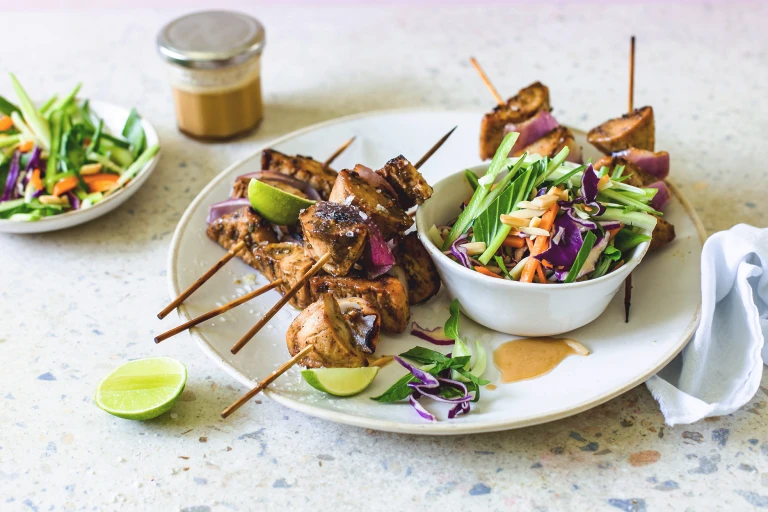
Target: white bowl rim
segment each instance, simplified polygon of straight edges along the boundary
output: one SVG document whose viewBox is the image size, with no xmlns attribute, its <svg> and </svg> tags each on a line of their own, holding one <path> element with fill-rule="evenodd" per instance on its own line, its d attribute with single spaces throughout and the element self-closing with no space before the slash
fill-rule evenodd
<svg viewBox="0 0 768 512">
<path fill-rule="evenodd" d="M 450 258 L 434 245 L 427 233 L 429 227 L 425 227 L 421 207 L 416 211 L 416 227 L 418 234 L 428 251 L 453 263 L 459 271 L 465 272 L 468 277 L 471 273 L 474 279 L 483 279 L 482 283 L 489 283 L 491 279 L 501 286 L 506 286 L 512 289 L 518 288 L 523 289 L 534 289 L 541 290 L 543 286 L 539 283 L 527 283 L 506 279 L 496 279 L 465 267 Z M 642 260 L 649 250 L 650 242 L 646 241 L 637 246 L 631 259 L 615 271 L 595 279 L 591 279 L 583 281 L 570 283 L 553 283 L 545 289 L 570 289 L 587 287 L 602 282 L 615 279 L 619 276 L 626 278 Z M 487 169 L 491 162 L 470 167 L 447 176 L 435 183 L 435 188 L 447 181 L 452 180 L 467 170 L 473 171 Z M 429 201 L 435 199 L 433 194 Z"/>
<path fill-rule="evenodd" d="M 104 208 L 101 205 L 107 204 L 117 197 L 125 192 L 128 188 L 136 186 L 141 186 L 146 178 L 153 172 L 161 152 L 161 147 L 156 154 L 144 165 L 128 183 L 113 194 L 111 194 L 96 204 L 86 209 L 91 212 Z M 53 222 L 63 218 L 73 218 L 82 213 L 86 210 L 78 209 L 79 210 L 71 210 L 60 214 L 43 217 L 35 221 L 31 221 L 33 224 L 42 224 L 48 222 Z M 152 125 L 143 115 L 141 118 L 142 126 L 148 139 L 155 139 L 160 147 L 160 139 L 158 134 Z M 89 97 L 89 103 L 97 112 L 100 106 L 105 106 L 130 112 L 130 110 L 120 105 L 106 101 L 98 100 L 91 100 Z M 29 221 L 21 221 L 6 219 L 0 219 L 0 225 L 16 225 L 22 223 L 31 223 Z M 105 212 L 95 216 L 98 217 L 110 212 Z"/>
</svg>

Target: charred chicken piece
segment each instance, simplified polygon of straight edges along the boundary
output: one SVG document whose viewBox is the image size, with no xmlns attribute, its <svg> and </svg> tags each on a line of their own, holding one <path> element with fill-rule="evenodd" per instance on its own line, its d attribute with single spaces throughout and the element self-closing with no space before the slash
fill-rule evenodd
<svg viewBox="0 0 768 512">
<path fill-rule="evenodd" d="M 675 230 L 672 224 L 659 217 L 657 219 L 657 223 L 652 233 L 652 238 L 650 246 L 650 250 L 656 250 L 666 245 L 675 239 Z"/>
<path fill-rule="evenodd" d="M 532 117 L 541 110 L 550 110 L 549 89 L 539 81 L 520 90 L 518 94 L 508 100 L 506 105 L 495 107 L 493 111 L 486 114 L 481 122 L 480 135 L 480 156 L 483 160 L 492 158 L 501 143 L 504 136 L 504 129 L 507 124 L 514 123 L 519 123 Z"/>
<path fill-rule="evenodd" d="M 655 137 L 654 116 L 652 107 L 647 106 L 635 110 L 631 113 L 607 121 L 589 131 L 586 139 L 605 154 L 611 154 L 631 147 L 653 151 L 655 143 Z"/>
<path fill-rule="evenodd" d="M 566 126 L 559 126 L 528 146 L 516 152 L 515 156 L 519 156 L 526 152 L 543 156 L 553 157 L 567 145 L 571 150 L 570 157 L 572 152 L 575 157 L 580 158 L 580 148 L 576 145 L 573 133 Z"/>
<path fill-rule="evenodd" d="M 381 232 L 385 240 L 389 240 L 395 236 L 404 233 L 414 222 L 398 203 L 397 199 L 382 189 L 375 187 L 365 180 L 356 171 L 342 170 L 338 175 L 328 200 L 339 204 L 354 205 L 371 218 Z"/>
<path fill-rule="evenodd" d="M 365 220 L 368 216 L 363 213 L 356 206 L 322 201 L 313 205 L 302 212 L 299 219 L 305 239 L 305 251 L 307 255 L 315 260 L 319 260 L 325 253 L 330 253 L 331 257 L 323 267 L 326 272 L 335 276 L 345 276 L 363 254 L 367 240 L 368 230 Z"/>
<path fill-rule="evenodd" d="M 226 249 L 230 249 L 242 239 L 246 242 L 247 249 L 242 251 L 238 255 L 247 264 L 253 266 L 254 262 L 251 250 L 257 244 L 277 242 L 277 237 L 270 223 L 263 219 L 250 208 L 246 206 L 234 212 L 225 215 L 211 223 L 207 229 L 207 236 Z"/>
<path fill-rule="evenodd" d="M 375 352 L 381 323 L 379 311 L 367 301 L 361 298 L 348 297 L 338 300 L 341 311 L 351 330 L 356 344 L 367 354 L 371 354 Z"/>
<path fill-rule="evenodd" d="M 413 232 L 400 238 L 395 249 L 395 257 L 397 264 L 404 270 L 408 284 L 408 298 L 411 305 L 424 302 L 436 295 L 440 288 L 441 281 L 436 268 L 426 249 L 418 238 L 417 234 Z"/>
<path fill-rule="evenodd" d="M 314 261 L 306 255 L 302 246 L 298 244 L 287 242 L 273 243 L 256 246 L 252 249 L 253 266 L 259 270 L 268 280 L 273 281 L 277 279 L 283 279 L 283 284 L 277 289 L 284 295 L 313 265 Z M 306 308 L 312 301 L 309 285 L 305 284 L 290 300 L 290 304 L 297 308 Z"/>
<path fill-rule="evenodd" d="M 296 317 L 290 326 L 286 334 L 286 342 L 291 356 L 295 355 L 308 345 L 313 345 L 313 350 L 298 363 L 309 368 L 332 367 L 340 367 L 345 368 L 367 366 L 367 360 L 361 348 L 355 341 L 354 335 L 347 322 L 336 299 L 331 294 L 325 294 L 315 302 L 310 305 Z"/>
<path fill-rule="evenodd" d="M 262 182 L 296 196 L 309 199 L 309 197 L 301 190 L 288 184 L 278 180 L 274 180 L 267 178 L 260 178 Z M 248 187 L 252 178 L 244 177 L 239 177 L 235 180 L 231 196 L 233 198 L 248 198 Z"/>
<path fill-rule="evenodd" d="M 593 164 L 593 169 L 598 170 L 604 166 L 608 166 L 613 171 L 616 166 L 623 165 L 625 168 L 621 176 L 628 176 L 628 179 L 623 183 L 642 188 L 660 180 L 658 178 L 644 171 L 632 163 L 621 157 L 603 156 Z"/>
<path fill-rule="evenodd" d="M 267 170 L 280 173 L 291 176 L 308 183 L 317 190 L 321 197 L 326 201 L 334 184 L 337 173 L 332 169 L 323 167 L 323 164 L 309 157 L 298 155 L 292 157 L 271 149 L 267 149 L 262 152 L 261 166 L 262 164 L 262 170 Z"/>
<path fill-rule="evenodd" d="M 422 204 L 431 197 L 433 190 L 421 174 L 404 156 L 401 155 L 387 162 L 383 168 L 375 171 L 387 181 L 396 192 L 401 206 L 407 209 Z"/>
<path fill-rule="evenodd" d="M 395 333 L 400 333 L 405 331 L 410 316 L 410 312 L 407 292 L 402 282 L 395 277 L 385 276 L 373 280 L 351 277 L 315 276 L 310 281 L 312 297 L 316 299 L 327 293 L 331 293 L 338 298 L 355 297 L 364 299 L 379 311 L 381 319 L 381 328 L 384 332 Z"/>
</svg>

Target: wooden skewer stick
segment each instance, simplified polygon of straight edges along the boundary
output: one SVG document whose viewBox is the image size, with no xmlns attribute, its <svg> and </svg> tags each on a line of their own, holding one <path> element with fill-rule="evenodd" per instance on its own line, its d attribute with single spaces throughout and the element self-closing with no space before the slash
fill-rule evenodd
<svg viewBox="0 0 768 512">
<path fill-rule="evenodd" d="M 437 150 L 441 147 L 457 128 L 457 125 L 446 134 L 434 145 L 428 150 L 414 166 L 418 170 Z"/>
<path fill-rule="evenodd" d="M 241 397 L 222 412 L 221 415 L 224 420 L 248 401 L 266 388 L 270 384 L 313 350 L 314 346 L 310 344 L 305 347 L 288 361 L 261 382 L 257 386 Z"/>
<path fill-rule="evenodd" d="M 634 109 L 634 78 L 635 44 L 635 36 L 631 36 L 630 43 L 629 85 L 628 104 L 628 111 L 631 115 Z M 625 323 L 629 323 L 629 317 L 631 305 L 632 279 L 632 275 L 630 272 L 625 281 L 624 305 L 625 309 Z"/>
<path fill-rule="evenodd" d="M 224 313 L 283 284 L 283 279 L 278 279 L 260 288 L 242 296 L 213 310 L 199 316 L 161 334 L 154 338 L 155 343 L 159 343 L 181 332 Z"/>
<path fill-rule="evenodd" d="M 470 61 L 473 66 L 476 70 L 484 83 L 496 100 L 499 106 L 505 106 L 506 103 L 495 88 L 492 83 L 483 70 L 477 61 L 474 57 L 470 57 Z"/>
<path fill-rule="evenodd" d="M 241 240 L 234 246 L 215 264 L 202 276 L 198 279 L 167 306 L 156 316 L 161 320 L 177 307 L 209 279 L 219 270 L 241 250 L 246 246 L 245 241 Z"/>
<path fill-rule="evenodd" d="M 311 277 L 319 271 L 322 267 L 331 257 L 331 253 L 326 253 L 304 274 L 266 314 L 232 347 L 231 352 L 236 355 L 269 321 L 304 285 Z"/>
<path fill-rule="evenodd" d="M 346 150 L 352 143 L 356 138 L 356 136 L 353 136 L 341 146 L 323 163 L 323 167 L 326 168 L 330 166 L 332 162 Z"/>
</svg>

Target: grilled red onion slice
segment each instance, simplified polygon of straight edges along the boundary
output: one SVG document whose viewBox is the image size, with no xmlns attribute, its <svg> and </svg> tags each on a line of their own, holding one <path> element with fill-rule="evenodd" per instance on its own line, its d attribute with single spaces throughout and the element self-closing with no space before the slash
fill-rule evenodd
<svg viewBox="0 0 768 512">
<path fill-rule="evenodd" d="M 366 223 L 369 232 L 368 243 L 365 254 L 369 279 L 374 279 L 388 272 L 396 262 L 391 249 L 384 239 L 380 231 L 374 222 L 371 221 Z"/>
<path fill-rule="evenodd" d="M 246 174 L 240 176 L 236 179 L 246 179 L 250 178 L 260 180 L 267 179 L 284 183 L 302 191 L 306 194 L 309 199 L 318 201 L 323 200 L 315 188 L 308 183 L 291 176 L 271 171 L 265 170 Z"/>
<path fill-rule="evenodd" d="M 250 201 L 246 198 L 239 198 L 235 199 L 229 199 L 209 206 L 209 214 L 207 218 L 207 223 L 210 224 L 219 218 L 227 214 L 232 213 L 246 206 L 250 206 Z"/>
<path fill-rule="evenodd" d="M 559 123 L 549 112 L 542 110 L 533 117 L 520 123 L 515 124 L 511 123 L 506 125 L 504 129 L 505 133 L 518 132 L 519 136 L 510 153 L 511 156 L 538 140 L 551 131 L 559 127 Z"/>
<path fill-rule="evenodd" d="M 434 344 L 442 346 L 454 345 L 454 340 L 447 337 L 445 334 L 443 327 L 437 327 L 433 329 L 426 329 L 422 327 L 414 321 L 411 325 L 411 329 L 410 334 L 414 336 Z"/>
<path fill-rule="evenodd" d="M 353 170 L 359 174 L 361 178 L 377 189 L 383 189 L 389 193 L 394 198 L 398 197 L 393 187 L 380 175 L 371 169 L 358 163 Z"/>
<path fill-rule="evenodd" d="M 664 209 L 669 203 L 671 198 L 671 194 L 665 182 L 661 181 L 657 181 L 649 185 L 648 188 L 654 188 L 658 190 L 657 194 L 651 199 L 650 206 L 656 210 L 660 211 Z"/>
<path fill-rule="evenodd" d="M 654 152 L 647 150 L 634 148 L 631 148 L 615 153 L 614 156 L 619 156 L 634 164 L 643 171 L 652 175 L 662 180 L 666 178 L 669 174 L 670 164 L 669 155 L 666 151 Z"/>
</svg>

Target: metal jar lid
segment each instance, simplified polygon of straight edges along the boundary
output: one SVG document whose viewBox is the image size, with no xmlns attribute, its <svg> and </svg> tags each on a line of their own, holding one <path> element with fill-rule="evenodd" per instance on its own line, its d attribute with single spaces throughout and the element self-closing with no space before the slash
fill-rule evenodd
<svg viewBox="0 0 768 512">
<path fill-rule="evenodd" d="M 261 53 L 265 44 L 265 29 L 258 20 L 244 14 L 230 11 L 205 11 L 187 15 L 176 19 L 164 26 L 157 37 L 157 44 L 160 54 L 168 61 L 186 68 L 203 69 L 215 69 L 239 64 Z"/>
</svg>

